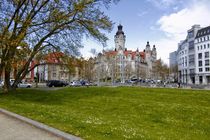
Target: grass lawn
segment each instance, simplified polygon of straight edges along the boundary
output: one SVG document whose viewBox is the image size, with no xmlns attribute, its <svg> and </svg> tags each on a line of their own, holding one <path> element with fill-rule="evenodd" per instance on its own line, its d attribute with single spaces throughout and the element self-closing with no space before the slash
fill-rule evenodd
<svg viewBox="0 0 210 140">
<path fill-rule="evenodd" d="M 148 88 L 126 87 L 111 88 L 103 87 L 101 88 L 95 87 L 89 88 L 67 88 L 55 91 L 44 91 L 29 89 L 20 89 L 15 93 L 7 95 L 0 94 L 0 107 L 41 122 L 64 131 L 81 137 L 85 139 L 96 140 L 103 140 L 134 139 L 138 140 L 143 139 L 173 139 L 206 140 L 210 138 L 210 91 L 189 90 L 173 89 L 152 89 Z"/>
</svg>

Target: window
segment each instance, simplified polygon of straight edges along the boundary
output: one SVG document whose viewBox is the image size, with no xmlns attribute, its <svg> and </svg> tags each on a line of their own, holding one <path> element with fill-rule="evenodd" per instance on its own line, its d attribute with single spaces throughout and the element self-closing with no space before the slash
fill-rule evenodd
<svg viewBox="0 0 210 140">
<path fill-rule="evenodd" d="M 210 82 L 210 76 L 206 76 L 207 83 L 209 84 Z"/>
<path fill-rule="evenodd" d="M 199 76 L 199 81 L 201 85 L 203 82 L 203 76 Z"/>
<path fill-rule="evenodd" d="M 210 68 L 208 67 L 204 69 L 206 70 L 204 71 L 209 72 L 210 70 Z"/>
<path fill-rule="evenodd" d="M 197 50 L 199 50 L 199 46 L 197 46 Z"/>
<path fill-rule="evenodd" d="M 205 66 L 209 66 L 209 60 L 205 60 Z"/>
<path fill-rule="evenodd" d="M 182 59 L 182 66 L 184 66 L 184 56 Z"/>
<path fill-rule="evenodd" d="M 53 77 L 56 77 L 56 73 L 53 73 Z"/>
<path fill-rule="evenodd" d="M 195 72 L 195 70 L 194 69 L 190 69 L 190 74 L 194 74 Z"/>
<path fill-rule="evenodd" d="M 194 50 L 194 41 L 190 41 L 189 44 L 189 50 L 192 50 L 190 51 Z"/>
<path fill-rule="evenodd" d="M 185 65 L 187 68 L 187 57 L 185 57 Z"/>
<path fill-rule="evenodd" d="M 202 44 L 200 47 L 201 51 L 202 49 Z"/>
<path fill-rule="evenodd" d="M 56 71 L 56 66 L 54 64 L 52 67 L 53 72 L 54 71 Z"/>
<path fill-rule="evenodd" d="M 199 67 L 203 66 L 202 65 L 202 61 L 198 61 Z"/>
<path fill-rule="evenodd" d="M 206 45 L 204 43 L 204 49 L 206 49 Z"/>
<path fill-rule="evenodd" d="M 199 53 L 198 55 L 198 59 L 202 59 L 202 53 Z"/>
<path fill-rule="evenodd" d="M 188 33 L 188 37 L 191 38 L 195 37 L 194 36 L 194 32 L 192 31 Z"/>
<path fill-rule="evenodd" d="M 209 58 L 209 52 L 205 52 L 205 58 Z"/>
<path fill-rule="evenodd" d="M 210 48 L 210 44 L 208 44 L 208 48 Z"/>
<path fill-rule="evenodd" d="M 193 55 L 189 55 L 189 65 L 191 66 L 195 64 L 195 56 Z"/>
<path fill-rule="evenodd" d="M 202 72 L 203 71 L 202 68 L 199 68 L 199 72 Z"/>
</svg>

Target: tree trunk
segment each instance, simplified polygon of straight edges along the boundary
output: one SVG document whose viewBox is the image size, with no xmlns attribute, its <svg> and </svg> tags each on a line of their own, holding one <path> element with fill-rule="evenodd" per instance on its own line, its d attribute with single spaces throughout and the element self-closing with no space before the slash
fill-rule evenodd
<svg viewBox="0 0 210 140">
<path fill-rule="evenodd" d="M 0 64 L 0 75 L 0 80 L 2 80 L 4 79 L 1 79 L 2 77 L 1 76 L 3 75 L 4 65 L 2 64 Z"/>
<path fill-rule="evenodd" d="M 11 89 L 10 80 L 10 68 L 6 68 L 5 70 L 5 74 L 4 85 L 3 91 L 4 93 L 8 93 Z"/>
</svg>

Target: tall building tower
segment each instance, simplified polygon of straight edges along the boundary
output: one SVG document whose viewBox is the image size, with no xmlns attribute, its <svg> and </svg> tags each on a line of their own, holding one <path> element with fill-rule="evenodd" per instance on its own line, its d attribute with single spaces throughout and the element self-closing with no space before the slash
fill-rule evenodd
<svg viewBox="0 0 210 140">
<path fill-rule="evenodd" d="M 146 58 L 145 59 L 147 63 L 150 62 L 151 56 L 151 48 L 149 43 L 148 41 L 146 45 L 145 52 Z"/>
<path fill-rule="evenodd" d="M 118 57 L 118 61 L 117 63 L 119 64 L 117 64 L 119 68 L 119 76 L 122 84 L 123 83 L 125 82 L 124 69 L 125 69 L 124 62 L 125 61 L 124 58 L 125 44 L 125 40 L 126 36 L 124 34 L 123 29 L 122 31 L 123 27 L 124 26 L 120 25 L 118 27 L 118 31 L 116 32 L 115 39 L 115 49 L 117 52 Z"/>
<path fill-rule="evenodd" d="M 155 45 L 153 45 L 152 52 L 152 60 L 153 62 L 157 60 L 157 53 Z"/>
<path fill-rule="evenodd" d="M 120 25 L 118 27 L 118 31 L 116 32 L 115 39 L 115 48 L 118 52 L 118 50 L 123 50 L 124 52 L 125 48 L 125 44 L 126 36 L 124 34 L 123 29 L 122 31 L 123 27 L 124 26 Z"/>
</svg>

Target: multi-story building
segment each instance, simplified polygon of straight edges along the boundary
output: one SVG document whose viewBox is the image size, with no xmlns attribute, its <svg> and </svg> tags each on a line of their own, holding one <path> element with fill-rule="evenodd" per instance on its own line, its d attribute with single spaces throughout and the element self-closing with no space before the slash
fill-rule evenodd
<svg viewBox="0 0 210 140">
<path fill-rule="evenodd" d="M 210 26 L 203 28 L 198 31 L 195 40 L 195 53 L 196 51 L 195 60 L 195 64 L 196 66 L 195 71 L 197 75 L 196 76 L 196 84 L 210 84 L 210 54 L 209 56 L 210 50 Z"/>
<path fill-rule="evenodd" d="M 70 81 L 71 77 L 72 79 L 72 75 L 70 75 L 70 73 L 66 63 L 64 62 L 62 58 L 65 55 L 61 52 L 55 52 L 47 54 L 41 62 L 38 62 L 41 64 L 34 69 L 36 77 L 39 77 L 39 82 L 44 82 L 48 80 L 57 80 Z"/>
<path fill-rule="evenodd" d="M 119 24 L 117 33 L 116 34 L 114 38 L 115 44 L 115 49 L 111 51 L 102 51 L 104 52 L 100 53 L 96 59 L 97 63 L 95 68 L 97 72 L 96 73 L 96 77 L 99 79 L 112 79 L 112 81 L 119 81 L 124 84 L 125 80 L 127 80 L 133 78 L 151 78 L 152 76 L 152 67 L 154 63 L 156 60 L 157 54 L 155 44 L 152 49 L 148 41 L 145 50 L 141 52 L 137 49 L 136 51 L 128 50 L 125 46 L 126 37 L 123 31 L 123 26 Z"/>
<path fill-rule="evenodd" d="M 177 81 L 178 70 L 177 55 L 177 51 L 175 51 L 169 54 L 169 79 L 172 83 L 173 82 Z"/>
<path fill-rule="evenodd" d="M 210 33 L 210 27 L 202 28 L 198 25 L 194 25 L 188 32 L 187 38 L 183 41 L 181 41 L 178 45 L 177 55 L 178 67 L 179 74 L 178 79 L 179 77 L 179 82 L 187 84 L 209 84 L 210 82 L 209 59 L 209 54 L 210 48 L 208 47 L 210 43 L 209 37 Z"/>
<path fill-rule="evenodd" d="M 169 54 L 169 64 L 170 68 L 171 68 L 177 65 L 177 57 L 176 59 L 177 55 L 177 51 L 175 51 Z"/>
</svg>

